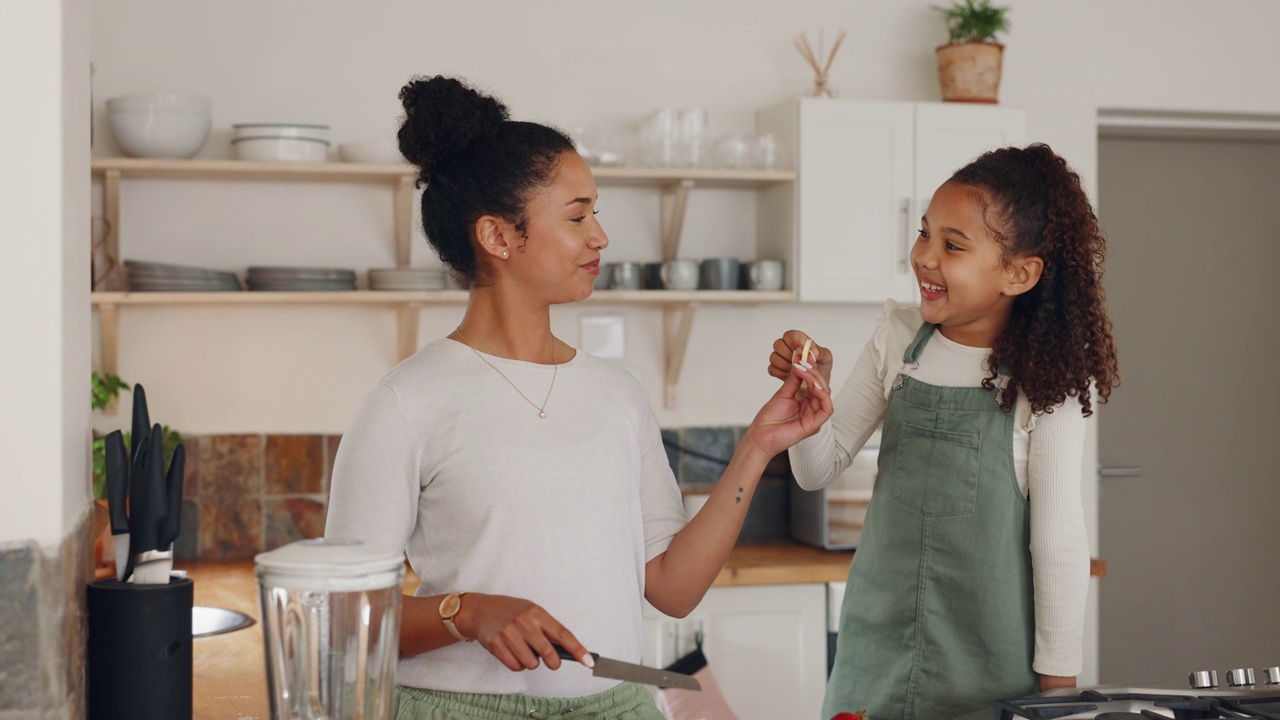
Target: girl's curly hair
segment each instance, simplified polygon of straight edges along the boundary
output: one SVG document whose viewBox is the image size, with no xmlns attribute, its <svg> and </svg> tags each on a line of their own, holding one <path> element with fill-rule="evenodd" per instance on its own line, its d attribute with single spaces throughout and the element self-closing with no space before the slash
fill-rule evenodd
<svg viewBox="0 0 1280 720">
<path fill-rule="evenodd" d="M 1049 413 L 1069 396 L 1079 397 L 1085 417 L 1092 414 L 1091 388 L 1104 404 L 1119 381 L 1117 357 L 1101 281 L 1107 245 L 1078 175 L 1046 144 L 1034 144 L 1024 148 L 1009 147 L 989 152 L 953 174 L 951 181 L 977 189 L 985 196 L 983 212 L 986 224 L 1004 248 L 1003 257 L 1035 256 L 1045 264 L 1037 286 L 1015 298 L 1009 323 L 995 342 L 990 360 L 991 376 L 983 380 L 983 387 L 993 390 L 1002 371 L 1009 379 L 999 398 L 1003 410 L 1010 411 L 1020 391 L 1027 397 L 1035 414 Z"/>
</svg>

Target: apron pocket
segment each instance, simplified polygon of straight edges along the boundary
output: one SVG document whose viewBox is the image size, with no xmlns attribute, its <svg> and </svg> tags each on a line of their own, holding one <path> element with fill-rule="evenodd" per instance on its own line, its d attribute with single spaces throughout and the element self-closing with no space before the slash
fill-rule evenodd
<svg viewBox="0 0 1280 720">
<path fill-rule="evenodd" d="M 902 422 L 900 428 L 892 475 L 888 482 L 894 499 L 924 516 L 951 516 L 971 513 L 975 510 L 979 473 L 981 434 L 972 432 L 950 432 L 921 427 Z"/>
</svg>

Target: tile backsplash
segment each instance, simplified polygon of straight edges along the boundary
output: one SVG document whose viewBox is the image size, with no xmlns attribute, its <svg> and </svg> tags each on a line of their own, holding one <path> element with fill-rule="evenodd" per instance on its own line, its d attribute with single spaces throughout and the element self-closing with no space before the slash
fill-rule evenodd
<svg viewBox="0 0 1280 720">
<path fill-rule="evenodd" d="M 331 471 L 340 435 L 282 435 L 232 434 L 228 435 L 183 435 L 187 453 L 182 530 L 174 548 L 179 558 L 230 559 L 249 558 L 258 553 L 300 539 L 323 535 Z M 736 426 L 663 430 L 662 435 L 671 467 L 684 493 L 710 492 L 727 464 L 744 428 Z M 742 543 L 775 542 L 788 539 L 790 469 L 785 452 L 773 460 L 759 486 L 738 541 Z"/>
</svg>

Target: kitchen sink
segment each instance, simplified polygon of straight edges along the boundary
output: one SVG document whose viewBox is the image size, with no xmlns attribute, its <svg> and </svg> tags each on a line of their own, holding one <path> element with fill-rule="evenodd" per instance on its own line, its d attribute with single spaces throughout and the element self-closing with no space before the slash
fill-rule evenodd
<svg viewBox="0 0 1280 720">
<path fill-rule="evenodd" d="M 196 638 L 233 632 L 253 625 L 255 621 L 247 615 L 237 611 L 221 608 L 202 606 L 193 606 L 192 611 L 192 637 Z"/>
</svg>

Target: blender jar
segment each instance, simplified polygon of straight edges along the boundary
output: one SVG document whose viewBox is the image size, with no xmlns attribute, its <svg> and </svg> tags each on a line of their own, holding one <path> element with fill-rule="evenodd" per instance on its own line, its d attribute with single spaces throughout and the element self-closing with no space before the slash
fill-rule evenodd
<svg viewBox="0 0 1280 720">
<path fill-rule="evenodd" d="M 404 567 L 403 557 L 362 544 L 313 539 L 295 542 L 255 556 L 271 713 L 272 720 L 383 720 L 392 717 L 392 698 L 398 650 L 399 620 Z"/>
</svg>

